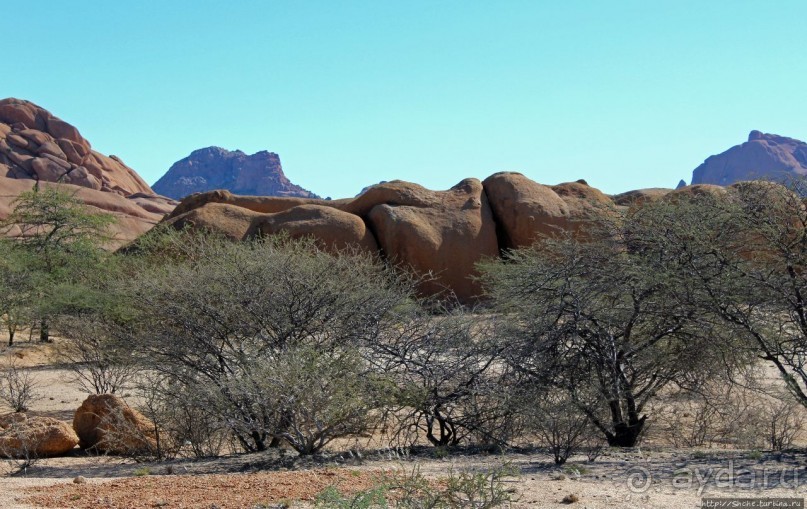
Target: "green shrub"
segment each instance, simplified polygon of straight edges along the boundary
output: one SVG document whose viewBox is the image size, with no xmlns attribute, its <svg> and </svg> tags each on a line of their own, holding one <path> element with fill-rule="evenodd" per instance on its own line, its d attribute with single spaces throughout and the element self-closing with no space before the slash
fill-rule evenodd
<svg viewBox="0 0 807 509">
<path fill-rule="evenodd" d="M 449 477 L 441 482 L 431 482 L 425 478 L 417 466 L 410 471 L 400 470 L 382 476 L 373 488 L 348 496 L 342 495 L 335 487 L 329 487 L 317 496 L 315 503 L 316 509 L 385 509 L 389 508 L 402 509 L 491 509 L 507 506 L 513 501 L 512 490 L 505 487 L 505 478 L 516 475 L 516 471 L 507 464 L 488 472 L 460 472 L 450 471 Z"/>
<path fill-rule="evenodd" d="M 315 500 L 315 507 L 319 509 L 381 509 L 389 507 L 386 497 L 387 490 L 386 486 L 381 485 L 365 491 L 361 491 L 351 496 L 343 496 L 335 487 L 331 486 L 318 495 Z"/>
</svg>

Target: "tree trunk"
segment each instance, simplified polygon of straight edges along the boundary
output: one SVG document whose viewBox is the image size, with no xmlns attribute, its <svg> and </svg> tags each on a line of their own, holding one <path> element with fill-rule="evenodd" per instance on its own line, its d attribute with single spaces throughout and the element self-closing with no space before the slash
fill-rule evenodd
<svg viewBox="0 0 807 509">
<path fill-rule="evenodd" d="M 13 328 L 9 328 L 9 335 L 8 346 L 13 346 L 14 338 L 15 334 L 15 330 Z"/>
<path fill-rule="evenodd" d="M 614 431 L 606 434 L 606 436 L 609 446 L 616 447 L 635 447 L 637 444 L 645 423 L 646 416 L 637 419 L 634 415 L 626 422 L 613 423 Z"/>
<path fill-rule="evenodd" d="M 458 441 L 456 435 L 456 431 L 452 422 L 440 414 L 439 409 L 435 409 L 431 412 L 425 413 L 427 428 L 427 438 L 434 446 L 439 447 L 444 446 L 457 445 Z M 437 429 L 438 436 L 435 435 L 435 422 Z"/>
<path fill-rule="evenodd" d="M 265 438 L 265 434 L 258 431 L 251 432 L 251 436 L 255 449 L 255 451 L 260 452 L 266 450 Z"/>
<path fill-rule="evenodd" d="M 48 322 L 46 318 L 42 318 L 40 322 L 40 342 L 50 342 L 49 333 Z"/>
</svg>

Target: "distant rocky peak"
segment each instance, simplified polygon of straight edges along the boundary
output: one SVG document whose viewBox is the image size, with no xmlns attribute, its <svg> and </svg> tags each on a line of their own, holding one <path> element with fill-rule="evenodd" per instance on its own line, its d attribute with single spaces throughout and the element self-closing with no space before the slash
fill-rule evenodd
<svg viewBox="0 0 807 509">
<path fill-rule="evenodd" d="M 264 150 L 248 155 L 239 149 L 231 151 L 220 147 L 213 146 L 195 150 L 187 157 L 173 164 L 166 174 L 153 185 L 154 190 L 163 195 L 179 199 L 194 193 L 222 189 L 241 195 L 319 198 L 315 194 L 293 183 L 285 176 L 278 154 Z"/>
<path fill-rule="evenodd" d="M 748 141 L 730 148 L 724 152 L 707 158 L 693 173 L 692 184 L 714 184 L 726 186 L 739 181 L 765 179 L 785 181 L 807 175 L 807 143 L 793 138 L 752 130 L 748 136 Z"/>
</svg>

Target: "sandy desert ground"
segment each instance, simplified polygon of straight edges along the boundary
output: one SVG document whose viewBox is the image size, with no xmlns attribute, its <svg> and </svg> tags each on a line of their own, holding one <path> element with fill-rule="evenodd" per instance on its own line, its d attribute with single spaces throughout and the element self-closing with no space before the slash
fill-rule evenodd
<svg viewBox="0 0 807 509">
<path fill-rule="evenodd" d="M 425 476 L 436 480 L 446 476 L 449 471 L 488 470 L 507 463 L 518 473 L 506 481 L 515 498 L 512 508 L 546 507 L 615 508 L 700 508 L 702 497 L 804 498 L 807 491 L 807 454 L 801 451 L 776 454 L 752 451 L 640 448 L 628 451 L 607 450 L 592 463 L 584 456 L 573 457 L 564 467 L 556 467 L 547 453 L 532 449 L 495 454 L 463 449 L 444 457 L 427 448 L 404 455 L 396 451 L 364 449 L 361 459 L 354 453 L 340 452 L 338 447 L 317 459 L 298 459 L 293 453 L 273 451 L 268 453 L 237 455 L 202 461 L 180 460 L 158 463 L 138 463 L 121 458 L 89 456 L 77 450 L 68 457 L 39 460 L 23 475 L 0 477 L 0 508 L 23 508 L 41 507 L 60 508 L 268 508 L 291 502 L 291 507 L 307 507 L 317 494 L 332 484 L 347 492 L 370 487 L 382 472 L 398 469 L 410 471 L 417 466 Z M 48 349 L 22 343 L 18 347 L 0 349 L 0 356 L 13 358 L 34 371 L 43 397 L 32 406 L 32 413 L 69 420 L 86 395 L 69 381 L 69 371 L 54 363 Z M 6 473 L 15 465 L 7 460 L 1 460 L 0 474 Z M 563 498 L 573 493 L 579 501 L 566 505 Z M 73 482 L 79 476 L 86 482 Z"/>
</svg>

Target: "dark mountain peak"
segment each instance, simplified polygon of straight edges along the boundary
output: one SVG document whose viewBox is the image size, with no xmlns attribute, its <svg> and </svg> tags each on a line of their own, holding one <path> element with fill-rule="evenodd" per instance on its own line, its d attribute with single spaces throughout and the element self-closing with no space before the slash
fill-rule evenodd
<svg viewBox="0 0 807 509">
<path fill-rule="evenodd" d="M 748 141 L 733 147 L 720 154 L 708 157 L 693 173 L 692 184 L 706 184 L 729 185 L 735 182 L 747 180 L 768 179 L 784 181 L 807 175 L 807 143 L 788 137 L 752 130 L 748 137 Z"/>
<path fill-rule="evenodd" d="M 264 150 L 248 155 L 240 150 L 230 151 L 220 147 L 212 146 L 193 151 L 189 156 L 175 163 L 162 178 L 153 185 L 156 192 L 173 198 L 180 199 L 190 194 L 218 189 L 225 189 L 235 194 L 246 195 L 318 198 L 318 196 L 294 184 L 285 176 L 278 154 Z"/>
</svg>

